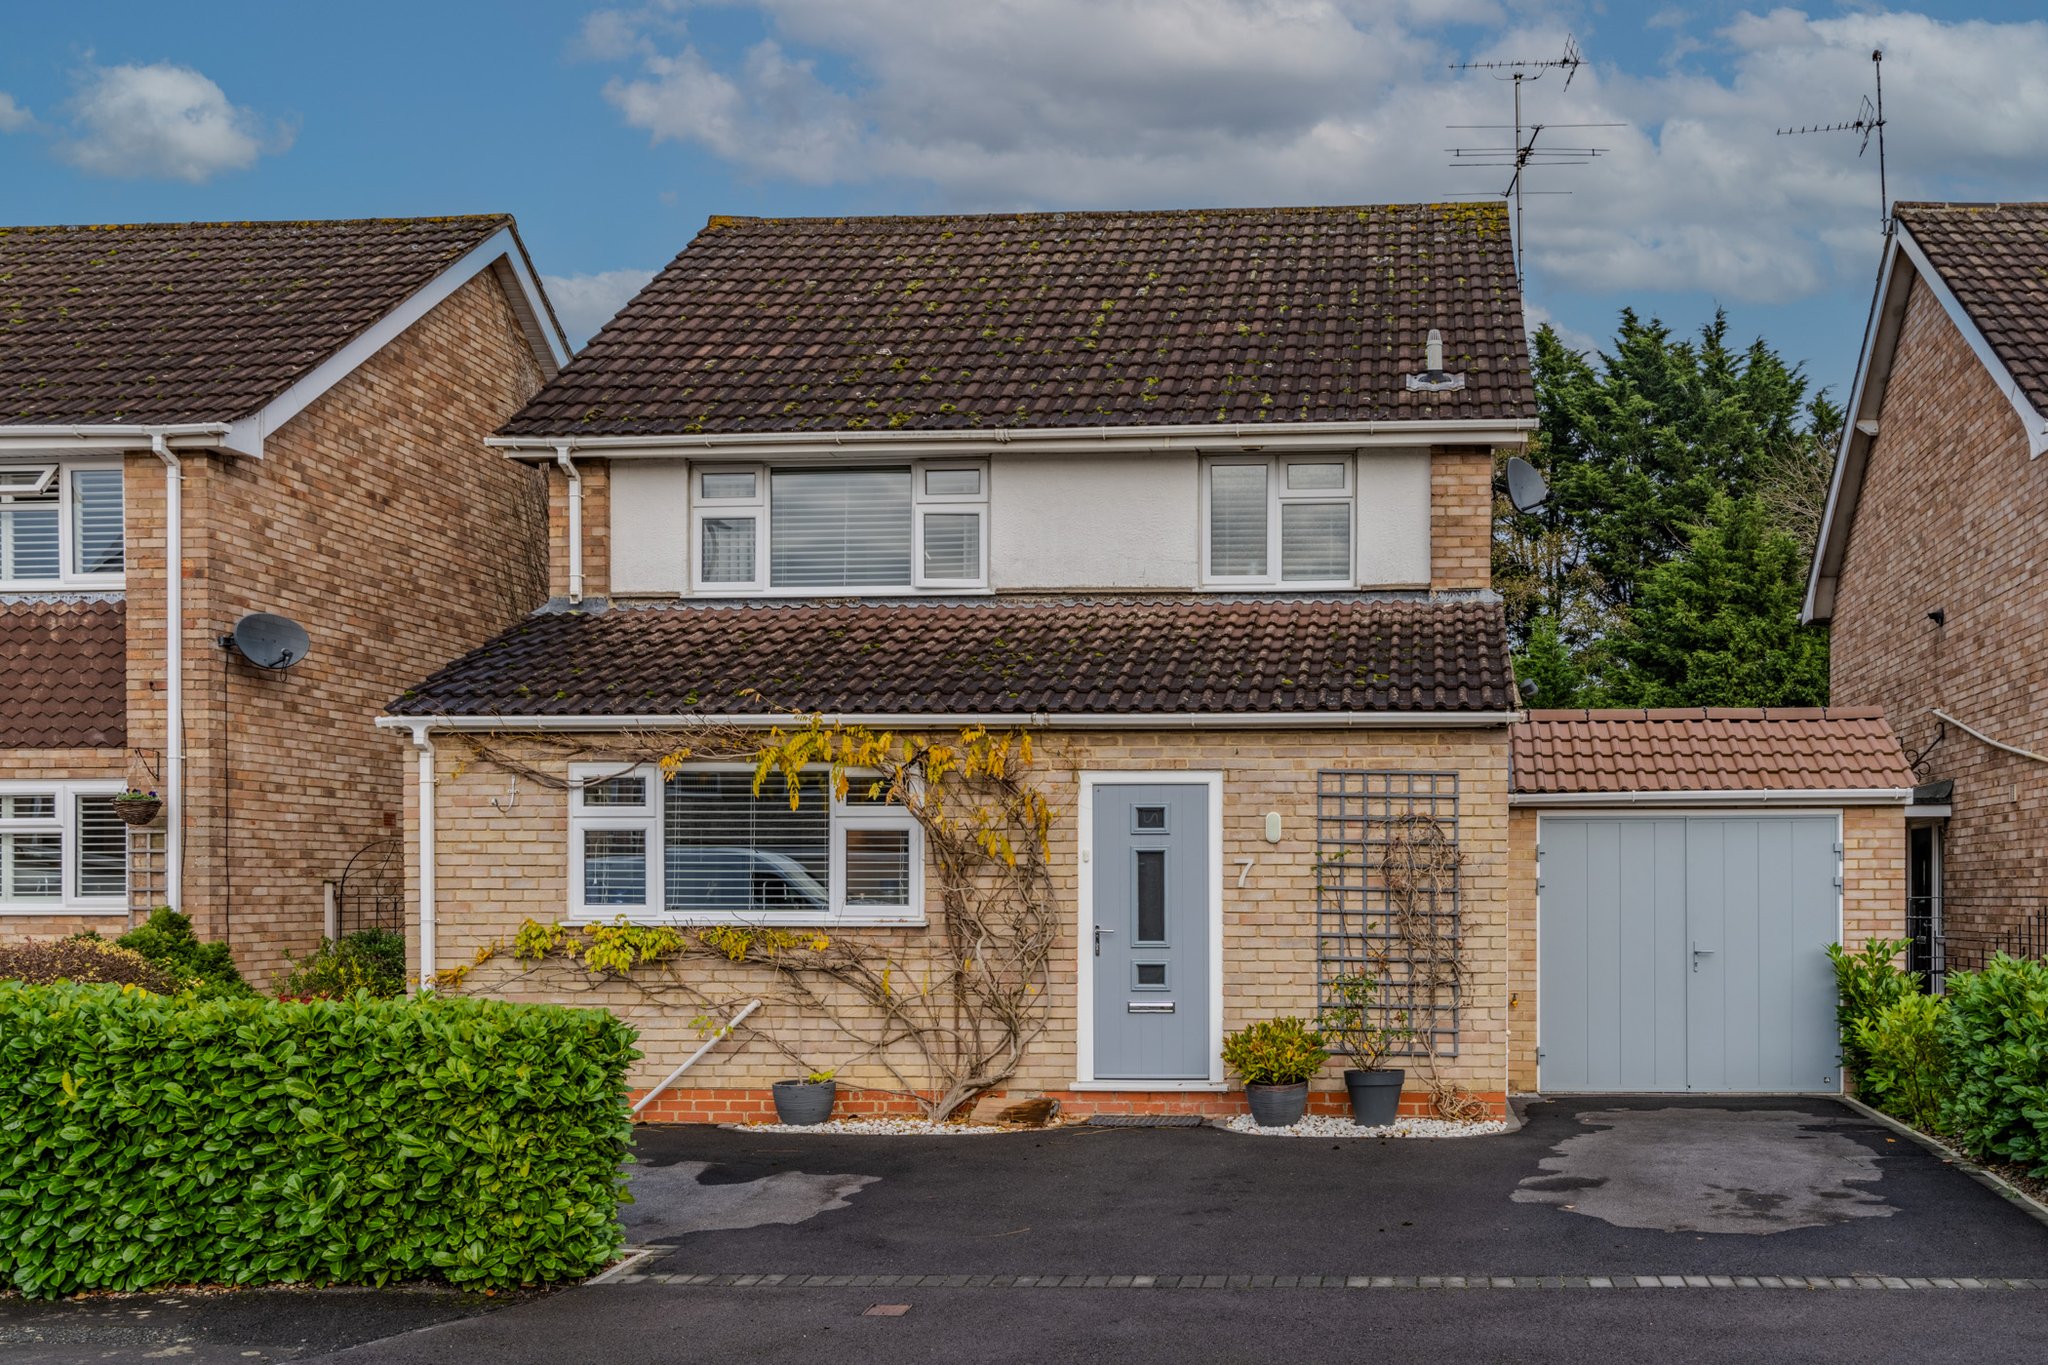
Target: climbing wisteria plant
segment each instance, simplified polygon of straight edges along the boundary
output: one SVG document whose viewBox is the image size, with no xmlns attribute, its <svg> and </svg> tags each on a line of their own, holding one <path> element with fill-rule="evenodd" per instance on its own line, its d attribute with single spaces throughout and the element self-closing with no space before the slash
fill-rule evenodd
<svg viewBox="0 0 2048 1365">
<path fill-rule="evenodd" d="M 1029 733 L 968 727 L 942 737 L 835 724 L 810 715 L 764 732 L 737 732 L 714 726 L 614 738 L 598 746 L 551 736 L 478 736 L 469 740 L 476 758 L 541 784 L 564 787 L 570 759 L 658 764 L 665 778 L 693 763 L 747 761 L 754 767 L 754 793 L 785 792 L 792 809 L 820 797 L 817 774 L 838 800 L 852 793 L 901 805 L 924 832 L 929 928 L 844 935 L 740 924 L 700 927 L 618 924 L 577 927 L 528 921 L 510 943 L 486 946 L 474 966 L 508 954 L 529 972 L 549 971 L 564 988 L 596 990 L 623 985 L 660 1004 L 684 1004 L 706 1020 L 725 1011 L 707 969 L 751 968 L 790 1036 L 768 1023 L 758 1031 L 780 1051 L 813 1072 L 820 1024 L 834 1037 L 839 1071 L 867 1062 L 891 1078 L 890 1091 L 912 1100 L 934 1121 L 943 1121 L 1011 1078 L 1048 1022 L 1048 965 L 1059 931 L 1049 846 L 1054 811 L 1033 779 L 1034 747 Z"/>
</svg>

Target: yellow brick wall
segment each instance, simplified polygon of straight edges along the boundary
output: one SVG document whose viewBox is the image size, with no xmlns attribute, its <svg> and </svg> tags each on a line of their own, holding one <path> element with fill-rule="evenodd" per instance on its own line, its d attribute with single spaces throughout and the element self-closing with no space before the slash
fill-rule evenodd
<svg viewBox="0 0 2048 1365">
<path fill-rule="evenodd" d="M 2048 674 L 2048 498 L 2048 459 L 2033 458 L 2013 408 L 1926 286 L 1914 283 L 1839 582 L 1832 631 L 1832 701 L 1842 705 L 1882 705 L 1907 754 L 1921 756 L 1919 779 L 1956 782 L 1944 851 L 1948 928 L 1966 931 L 1998 930 L 2048 899 L 2048 766 L 1986 746 L 1931 714 L 1938 707 L 2005 743 L 2040 752 L 2048 749 L 2048 710 L 2039 705 Z M 1937 608 L 1947 620 L 1938 626 L 1927 618 Z"/>
<path fill-rule="evenodd" d="M 1861 806 L 1842 809 L 1844 945 L 1854 948 L 1872 937 L 1903 938 L 1905 921 L 1905 849 L 1903 808 L 1897 806 Z M 1509 892 L 1510 1089 L 1517 1092 L 1533 1092 L 1537 1085 L 1538 950 L 1537 833 L 1539 811 L 1528 807 L 1514 807 L 1508 820 Z"/>
<path fill-rule="evenodd" d="M 186 723 L 185 904 L 205 936 L 229 940 L 246 975 L 267 987 L 287 958 L 311 951 L 321 934 L 323 889 L 366 844 L 400 835 L 402 757 L 373 720 L 397 693 L 538 605 L 545 595 L 545 494 L 540 476 L 481 444 L 537 388 L 542 377 L 500 283 L 488 272 L 467 282 L 363 365 L 267 438 L 263 459 L 195 455 L 184 458 Z M 153 455 L 126 460 L 130 780 L 162 787 L 143 767 L 163 768 L 163 469 Z M 244 613 L 284 613 L 309 629 L 308 659 L 281 676 L 261 673 L 217 644 Z"/>
<path fill-rule="evenodd" d="M 609 571 L 611 531 L 609 479 L 610 462 L 604 459 L 582 457 L 575 460 L 582 487 L 583 595 L 604 598 L 611 592 Z M 567 476 L 557 465 L 546 466 L 550 579 L 550 597 L 567 598 L 569 590 L 568 515 Z"/>
<path fill-rule="evenodd" d="M 1037 769 L 1040 784 L 1061 813 L 1052 843 L 1064 931 L 1052 963 L 1050 1021 L 1011 1091 L 1059 1089 L 1075 1080 L 1077 775 L 1084 770 L 1220 770 L 1223 776 L 1225 1026 L 1280 1014 L 1314 1015 L 1315 1005 L 1314 855 L 1316 771 L 1325 767 L 1429 770 L 1459 774 L 1464 941 L 1469 976 L 1458 1059 L 1442 1062 L 1442 1071 L 1477 1093 L 1501 1094 L 1506 1066 L 1506 744 L 1502 731 L 1453 729 L 1178 733 L 1106 732 L 1044 735 Z M 439 738 L 437 842 L 438 957 L 442 967 L 469 962 L 484 945 L 507 940 L 525 918 L 553 922 L 565 911 L 569 867 L 565 794 L 522 781 L 514 804 L 509 775 L 474 761 L 456 738 Z M 552 967 L 527 975 L 503 958 L 476 970 L 464 988 L 508 997 L 607 1005 L 640 1029 L 645 1057 L 633 1084 L 649 1084 L 698 1045 L 697 1004 L 667 1004 L 632 987 L 593 986 L 575 970 Z M 753 1029 L 715 1052 L 685 1079 L 698 1088 L 756 1088 L 790 1076 L 793 1066 Z M 756 1020 L 817 1065 L 843 1065 L 840 1080 L 850 1085 L 881 1085 L 880 1071 L 853 1060 L 847 1043 L 778 1004 Z M 714 970 L 693 960 L 688 975 L 708 998 L 730 1009 L 761 988 L 751 969 Z M 922 930 L 854 929 L 866 941 L 905 950 L 930 940 Z M 408 784 L 408 825 L 416 907 L 417 792 Z M 1282 840 L 1267 844 L 1263 824 L 1269 810 L 1282 816 Z M 1333 1061 L 1321 1086 L 1336 1090 L 1341 1064 Z M 1240 888 L 1240 858 L 1253 863 Z"/>
<path fill-rule="evenodd" d="M 1431 588 L 1438 590 L 1471 590 L 1491 587 L 1493 454 L 1484 447 L 1440 447 L 1432 449 L 1431 546 L 1432 569 Z"/>
</svg>

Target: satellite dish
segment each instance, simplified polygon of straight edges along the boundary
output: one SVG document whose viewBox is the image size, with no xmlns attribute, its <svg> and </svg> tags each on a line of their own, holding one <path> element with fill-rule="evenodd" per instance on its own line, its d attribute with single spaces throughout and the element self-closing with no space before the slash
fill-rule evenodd
<svg viewBox="0 0 2048 1365">
<path fill-rule="evenodd" d="M 1506 481 L 1509 500 L 1516 510 L 1525 513 L 1533 512 L 1544 504 L 1549 495 L 1549 490 L 1540 472 L 1526 460 L 1518 456 L 1509 457 L 1506 466 Z"/>
<path fill-rule="evenodd" d="M 243 617 L 223 643 L 230 644 L 252 663 L 261 668 L 282 671 L 302 661 L 309 651 L 309 636 L 303 627 L 286 617 L 265 613 L 253 613 Z"/>
</svg>

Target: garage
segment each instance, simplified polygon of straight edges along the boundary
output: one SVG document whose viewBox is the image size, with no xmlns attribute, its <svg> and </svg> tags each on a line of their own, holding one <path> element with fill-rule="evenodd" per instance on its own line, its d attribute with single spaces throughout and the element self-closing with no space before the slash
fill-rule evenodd
<svg viewBox="0 0 2048 1365">
<path fill-rule="evenodd" d="M 1827 1092 L 1841 1089 L 1830 944 L 1900 934 L 1904 921 L 1904 813 L 1912 777 L 1881 714 L 1803 709 L 1796 711 L 1537 711 L 1517 727 L 1511 821 L 1521 824 L 1534 874 L 1533 1066 L 1519 1069 L 1541 1092 L 1722 1093 Z"/>
</svg>

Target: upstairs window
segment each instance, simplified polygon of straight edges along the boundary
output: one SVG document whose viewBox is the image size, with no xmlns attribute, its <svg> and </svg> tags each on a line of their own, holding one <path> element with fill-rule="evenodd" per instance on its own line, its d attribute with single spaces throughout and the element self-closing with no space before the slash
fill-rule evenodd
<svg viewBox="0 0 2048 1365">
<path fill-rule="evenodd" d="M 125 913 L 127 906 L 127 828 L 116 813 L 114 802 L 120 783 L 63 783 L 0 782 L 0 913 Z"/>
<path fill-rule="evenodd" d="M 1205 531 L 1204 582 L 1212 586 L 1351 587 L 1354 578 L 1352 536 L 1355 503 L 1351 460 L 1343 455 L 1271 458 L 1232 458 L 1209 461 L 1204 468 Z"/>
<path fill-rule="evenodd" d="M 123 473 L 119 464 L 0 464 L 0 587 L 118 586 L 124 565 Z"/>
<path fill-rule="evenodd" d="M 658 767 L 615 768 L 577 764 L 571 810 L 571 912 L 585 919 L 625 918 L 645 922 L 805 924 L 922 922 L 922 834 L 907 811 L 885 798 L 870 798 L 857 779 L 845 800 L 833 800 L 823 771 L 807 775 L 795 809 L 778 775 L 754 795 L 752 769 L 691 768 L 664 780 Z"/>
<path fill-rule="evenodd" d="M 986 468 L 971 462 L 875 468 L 698 467 L 693 473 L 694 585 L 700 593 L 817 595 L 908 591 L 916 588 L 971 589 L 986 585 Z"/>
</svg>

